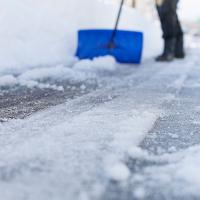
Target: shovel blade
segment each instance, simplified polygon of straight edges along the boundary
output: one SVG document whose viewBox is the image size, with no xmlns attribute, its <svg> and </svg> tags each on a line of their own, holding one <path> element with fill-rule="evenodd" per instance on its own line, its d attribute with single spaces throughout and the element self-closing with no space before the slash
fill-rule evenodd
<svg viewBox="0 0 200 200">
<path fill-rule="evenodd" d="M 130 63 L 139 64 L 141 61 L 143 46 L 143 33 L 141 32 L 129 31 L 121 30 L 117 30 L 113 43 L 115 45 L 109 45 L 113 30 L 80 30 L 78 33 L 78 46 L 77 50 L 76 55 L 79 59 L 92 59 L 96 57 L 104 56 L 109 55 L 113 56 L 120 63 Z M 109 47 L 112 46 L 112 48 Z"/>
</svg>

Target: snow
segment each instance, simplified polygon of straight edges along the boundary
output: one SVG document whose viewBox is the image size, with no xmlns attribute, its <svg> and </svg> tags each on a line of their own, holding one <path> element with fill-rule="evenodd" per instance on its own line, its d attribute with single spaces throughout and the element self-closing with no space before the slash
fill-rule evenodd
<svg viewBox="0 0 200 200">
<path fill-rule="evenodd" d="M 107 184 L 113 181 L 126 187 L 130 182 L 134 187 L 131 191 L 134 198 L 141 199 L 148 197 L 148 191 L 162 191 L 171 193 L 177 196 L 180 188 L 184 190 L 184 195 L 200 195 L 198 170 L 200 149 L 198 145 L 183 150 L 172 144 L 167 147 L 168 154 L 161 146 L 156 147 L 156 154 L 143 150 L 139 145 L 153 130 L 160 119 L 173 115 L 172 122 L 177 114 L 179 119 L 184 117 L 183 111 L 187 113 L 194 112 L 199 113 L 199 98 L 191 106 L 192 111 L 186 106 L 180 107 L 182 102 L 192 101 L 189 96 L 179 99 L 180 95 L 184 95 L 185 86 L 190 85 L 194 75 L 199 74 L 198 62 L 198 52 L 195 48 L 184 61 L 176 61 L 167 65 L 163 64 L 156 64 L 152 61 L 147 61 L 139 68 L 132 68 L 127 75 L 104 77 L 105 85 L 95 91 L 76 99 L 71 100 L 61 105 L 37 113 L 23 120 L 12 120 L 0 124 L 0 158 L 0 193 L 2 198 L 7 200 L 26 199 L 31 200 L 56 199 L 98 199 L 107 191 Z M 110 61 L 108 71 L 112 72 L 121 69 L 110 56 L 105 58 L 99 58 L 95 61 L 84 61 L 75 69 L 59 65 L 55 69 L 63 72 L 59 74 L 50 67 L 48 75 L 46 68 L 42 69 L 40 74 L 37 68 L 28 69 L 23 73 L 14 76 L 19 81 L 32 81 L 40 84 L 40 80 L 50 77 L 60 78 L 68 69 L 79 74 L 83 77 L 91 76 L 91 73 L 99 77 L 99 71 L 106 70 L 104 66 Z M 160 128 L 162 136 L 168 136 L 169 141 L 181 140 L 182 136 L 178 129 L 169 130 L 170 126 L 164 129 Z M 136 161 L 139 171 L 134 172 L 127 163 L 127 159 Z M 198 117 L 191 120 L 191 127 L 197 126 Z M 198 135 L 197 131 L 192 129 L 187 136 Z M 181 121 L 181 126 L 188 122 L 191 117 L 185 116 L 185 121 Z M 151 136 L 152 140 L 156 140 L 156 134 L 154 131 Z M 82 65 L 86 66 L 87 70 L 82 70 Z M 84 82 L 80 87 L 85 90 Z M 139 163 L 148 163 L 143 166 Z M 102 66 L 99 70 L 100 62 Z M 172 111 L 168 108 L 172 106 Z M 178 106 L 174 107 L 176 102 Z M 95 66 L 90 69 L 91 65 Z M 199 79 L 197 75 L 197 83 Z"/>
<path fill-rule="evenodd" d="M 2 199 L 9 200 L 19 200 L 23 199 L 32 200 L 49 200 L 72 199 L 83 200 L 98 199 L 105 193 L 110 180 L 120 183 L 130 183 L 135 186 L 132 192 L 133 197 L 140 199 L 146 198 L 148 188 L 164 189 L 177 196 L 182 195 L 192 195 L 200 197 L 200 178 L 199 174 L 200 154 L 200 145 L 179 149 L 173 145 L 168 146 L 168 153 L 160 146 L 156 147 L 156 155 L 138 147 L 153 129 L 160 118 L 175 114 L 183 118 L 185 113 L 183 114 L 178 110 L 169 109 L 175 102 L 181 105 L 180 94 L 184 103 L 193 100 L 190 96 L 184 96 L 184 91 L 188 89 L 198 89 L 200 81 L 191 81 L 193 75 L 198 74 L 199 56 L 198 44 L 195 40 L 191 47 L 195 48 L 184 61 L 176 61 L 167 65 L 163 64 L 156 64 L 151 60 L 147 60 L 160 49 L 160 41 L 156 42 L 160 34 L 157 26 L 143 18 L 137 11 L 125 7 L 120 26 L 122 28 L 144 31 L 145 38 L 144 57 L 144 63 L 138 68 L 117 64 L 115 59 L 109 56 L 88 60 L 79 61 L 74 56 L 77 43 L 76 33 L 79 28 L 110 28 L 113 24 L 118 6 L 93 0 L 86 0 L 82 1 L 72 0 L 65 1 L 41 0 L 8 0 L 0 2 L 0 88 L 19 86 L 46 88 L 63 91 L 63 86 L 47 83 L 46 80 L 74 80 L 83 81 L 79 88 L 84 91 L 88 88 L 84 82 L 90 78 L 94 78 L 98 81 L 104 73 L 116 73 L 128 68 L 128 74 L 114 77 L 104 77 L 104 85 L 91 93 L 65 103 L 34 114 L 24 120 L 1 120 L 0 127 L 0 194 Z M 139 162 L 148 163 L 137 172 L 132 171 L 126 161 L 130 158 Z M 166 129 L 160 130 L 162 134 L 173 140 L 180 140 L 182 133 L 170 131 Z M 192 102 L 193 112 L 199 113 L 199 104 Z M 192 126 L 200 126 L 198 117 L 191 121 Z M 198 131 L 191 130 L 189 136 L 198 135 Z M 190 111 L 187 105 L 181 111 Z M 188 117 L 181 125 L 185 125 L 189 121 Z M 156 132 L 150 136 L 156 140 Z M 78 16 L 74 16 L 79 10 Z M 91 11 L 89 16 L 87 10 Z"/>
<path fill-rule="evenodd" d="M 96 0 L 84 0 L 84 2 L 76 0 L 60 0 L 56 2 L 53 0 L 47 0 L 41 1 L 37 0 L 33 1 L 21 0 L 8 0 L 6 1 L 0 1 L 0 24 L 1 28 L 0 33 L 0 75 L 15 74 L 21 73 L 25 71 L 29 68 L 38 67 L 38 69 L 42 67 L 51 67 L 61 65 L 71 67 L 77 60 L 74 56 L 77 44 L 77 30 L 85 28 L 113 28 L 118 7 L 118 4 L 111 4 Z M 145 35 L 144 59 L 151 56 L 160 50 L 160 42 L 154 43 L 155 39 L 161 35 L 158 27 L 154 26 L 152 22 L 146 20 L 136 11 L 125 6 L 119 28 L 122 29 L 143 31 Z M 87 13 L 89 9 L 91 13 Z M 78 15 L 74 14 L 78 11 Z M 102 10 L 105 13 L 102 15 Z"/>
<path fill-rule="evenodd" d="M 23 86 L 30 88 L 37 87 L 42 89 L 47 88 L 63 91 L 62 86 L 42 83 L 49 79 L 55 80 L 82 81 L 93 78 L 98 79 L 99 75 L 103 73 L 115 72 L 120 68 L 114 58 L 110 56 L 100 57 L 93 60 L 86 60 L 80 61 L 74 56 L 77 44 L 77 30 L 84 28 L 112 28 L 115 21 L 118 5 L 110 3 L 106 3 L 96 0 L 86 0 L 82 2 L 71 0 L 66 1 L 62 0 L 58 2 L 46 0 L 42 2 L 38 0 L 34 1 L 16 0 L 9 0 L 5 2 L 0 0 L 1 13 L 0 11 L 0 26 L 1 24 L 0 37 L 0 88 L 4 87 Z M 135 30 L 144 32 L 145 37 L 144 50 L 144 59 L 149 58 L 159 50 L 162 42 L 153 43 L 160 35 L 159 28 L 153 25 L 153 23 L 145 19 L 135 10 L 124 7 L 122 16 L 119 27 L 121 29 Z M 92 11 L 89 16 L 87 10 L 89 9 Z M 78 9 L 80 14 L 74 16 Z M 100 10 L 104 10 L 104 16 Z M 19 12 L 14 12 L 16 8 Z M 91 19 L 90 15 L 94 16 Z"/>
<path fill-rule="evenodd" d="M 7 75 L 0 76 L 0 88 L 4 86 L 8 86 L 9 87 L 18 85 L 21 86 L 25 86 L 31 88 L 35 87 L 42 88 L 49 88 L 59 90 L 60 86 L 59 85 L 55 85 L 40 83 L 42 82 L 49 79 L 54 80 L 59 80 L 80 81 L 84 81 L 88 79 L 89 78 L 98 78 L 99 74 L 106 72 L 113 72 L 117 70 L 119 68 L 117 63 L 113 57 L 109 56 L 104 56 L 106 57 L 100 57 L 93 60 L 89 60 L 77 61 L 74 65 L 70 67 L 62 65 L 58 65 L 50 67 L 37 67 L 29 69 L 29 68 L 25 70 L 21 73 L 15 74 L 15 76 L 9 74 Z M 85 86 L 82 86 L 83 90 L 86 89 Z"/>
<path fill-rule="evenodd" d="M 129 178 L 131 173 L 130 172 L 129 168 L 123 163 L 118 163 L 116 164 L 112 167 L 109 168 L 107 174 L 108 172 L 108 175 L 111 179 L 116 181 L 118 182 L 125 181 Z"/>
<path fill-rule="evenodd" d="M 90 73 L 88 72 L 94 71 L 98 72 L 105 71 L 116 71 L 118 65 L 115 59 L 111 56 L 106 56 L 104 57 L 100 57 L 92 59 L 94 60 L 90 60 L 86 59 L 78 62 L 73 66 L 73 69 L 87 72 Z"/>
<path fill-rule="evenodd" d="M 148 152 L 144 150 L 143 150 L 140 148 L 136 146 L 135 147 L 131 147 L 128 152 L 129 156 L 133 157 L 131 158 L 143 159 L 147 159 L 149 156 Z"/>
<path fill-rule="evenodd" d="M 110 94 L 107 98 L 102 99 L 102 94 L 97 91 L 94 93 L 81 98 L 42 112 L 34 115 L 24 120 L 14 120 L 4 124 L 0 124 L 0 136 L 2 136 L 0 154 L 1 158 L 0 164 L 1 168 L 6 170 L 6 174 L 12 174 L 12 170 L 17 172 L 11 176 L 11 182 L 8 183 L 10 190 L 1 178 L 0 181 L 0 192 L 4 199 L 20 199 L 27 194 L 31 200 L 30 194 L 34 191 L 33 199 L 49 199 L 49 192 L 51 192 L 53 200 L 65 197 L 67 199 L 76 199 L 78 194 L 74 194 L 75 191 L 81 191 L 81 197 L 85 199 L 87 195 L 83 195 L 85 188 L 82 182 L 89 181 L 101 194 L 105 189 L 102 184 L 101 179 L 106 180 L 111 179 L 118 181 L 125 181 L 129 176 L 129 170 L 122 161 L 124 154 L 130 146 L 138 145 L 143 138 L 154 123 L 159 113 L 154 110 L 148 110 L 148 108 L 143 108 L 139 111 L 134 111 L 135 105 L 131 103 L 133 98 L 131 95 L 126 97 L 126 100 L 121 96 L 110 101 Z M 93 101 L 98 98 L 104 101 L 99 104 Z M 91 191 L 95 191 L 95 195 L 99 195 L 96 190 L 90 189 L 89 195 L 93 194 Z M 12 191 L 12 193 L 6 193 L 7 189 Z M 56 185 L 52 191 L 52 183 Z M 38 188 L 38 180 L 40 180 L 40 184 Z M 100 179 L 98 174 L 102 174 Z"/>
<path fill-rule="evenodd" d="M 17 81 L 15 77 L 11 75 L 4 75 L 6 76 L 2 76 L 0 79 L 0 87 L 11 86 L 18 84 L 17 83 Z"/>
<path fill-rule="evenodd" d="M 184 172 L 189 171 L 189 166 L 184 169 L 182 173 L 178 174 L 173 174 L 175 168 L 178 173 L 178 168 L 189 159 L 189 155 L 195 155 L 193 151 L 189 154 L 187 151 L 177 154 L 156 156 L 142 150 L 138 147 L 143 140 L 153 128 L 157 120 L 163 116 L 163 106 L 167 102 L 175 101 L 171 96 L 176 98 L 192 70 L 196 69 L 197 56 L 194 55 L 192 64 L 188 64 L 191 57 L 184 61 L 185 65 L 178 61 L 165 67 L 165 65 L 156 64 L 152 61 L 149 61 L 140 68 L 132 69 L 129 75 L 124 75 L 117 77 L 104 79 L 108 85 L 79 98 L 71 100 L 62 105 L 57 106 L 37 113 L 23 120 L 13 120 L 0 124 L 0 155 L 1 159 L 0 164 L 1 169 L 0 176 L 0 193 L 3 199 L 10 200 L 20 199 L 24 198 L 29 200 L 36 199 L 97 199 L 103 195 L 106 190 L 107 183 L 111 180 L 121 183 L 126 183 L 130 181 L 138 185 L 133 192 L 134 196 L 142 199 L 147 194 L 145 184 L 149 184 L 148 180 L 154 180 L 152 186 L 157 185 L 158 181 L 161 186 L 174 177 L 176 186 L 178 180 L 182 179 L 186 182 L 192 182 L 192 175 Z M 165 166 L 158 165 L 145 168 L 144 173 L 134 174 L 126 163 L 127 156 L 138 160 L 160 162 L 168 162 Z M 194 164 L 192 169 L 196 170 L 198 162 L 196 156 L 189 162 Z M 28 79 L 37 79 L 38 75 L 31 77 L 27 75 Z M 178 87 L 172 87 L 175 82 L 178 82 Z M 114 61 L 110 58 L 106 58 L 106 64 L 108 59 L 111 60 L 111 65 Z M 176 137 L 173 132 L 170 132 L 172 137 Z M 197 185 L 191 188 L 196 191 Z"/>
<path fill-rule="evenodd" d="M 147 196 L 146 195 L 144 188 L 140 187 L 139 187 L 135 189 L 134 194 L 133 194 L 135 198 L 139 199 L 143 199 Z"/>
<path fill-rule="evenodd" d="M 146 161 L 151 161 L 159 163 L 166 163 L 160 165 L 148 167 L 146 168 L 141 176 L 140 181 L 146 183 L 143 185 L 148 185 L 150 180 L 150 187 L 152 188 L 160 185 L 162 189 L 164 187 L 170 187 L 171 192 L 175 195 L 180 196 L 189 195 L 200 196 L 200 185 L 199 166 L 200 146 L 198 145 L 178 152 L 174 152 L 170 154 L 164 154 L 160 156 L 156 156 L 149 154 L 148 156 L 144 156 Z M 137 175 L 132 177 L 133 181 L 138 181 Z M 181 192 L 181 195 L 179 189 L 184 188 Z M 144 159 L 142 156 L 141 159 Z"/>
<path fill-rule="evenodd" d="M 113 147 L 116 147 L 116 150 L 120 150 L 124 151 L 130 148 L 134 145 L 134 140 L 136 143 L 136 144 L 144 138 L 145 133 L 147 133 L 151 128 L 154 124 L 157 118 L 159 113 L 159 111 L 157 115 L 155 110 L 151 111 L 153 112 L 147 111 L 133 110 L 129 109 L 129 111 L 128 116 L 124 116 L 123 120 L 120 125 L 119 127 L 115 127 L 118 129 L 115 132 L 116 141 L 115 139 L 113 142 Z M 133 132 L 136 133 L 138 134 L 133 134 Z M 134 123 L 135 125 L 133 129 L 133 127 Z M 129 125 L 132 124 L 131 126 Z"/>
</svg>

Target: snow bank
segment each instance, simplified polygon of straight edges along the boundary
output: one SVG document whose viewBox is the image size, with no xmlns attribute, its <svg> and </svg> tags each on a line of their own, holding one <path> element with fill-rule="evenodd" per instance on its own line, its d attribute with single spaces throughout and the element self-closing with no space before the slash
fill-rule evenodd
<svg viewBox="0 0 200 200">
<path fill-rule="evenodd" d="M 49 79 L 54 80 L 63 80 L 76 81 L 81 82 L 79 81 L 84 81 L 91 78 L 98 78 L 99 74 L 104 73 L 114 72 L 118 67 L 118 65 L 113 57 L 109 56 L 104 56 L 106 57 L 98 57 L 91 61 L 86 59 L 76 63 L 73 67 L 69 67 L 62 65 L 56 65 L 56 66 L 29 68 L 23 70 L 25 71 L 19 74 L 11 75 L 13 74 L 4 75 L 0 76 L 0 88 L 7 87 L 11 87 L 19 85 L 20 86 L 25 86 L 29 88 L 33 88 L 35 87 L 43 89 L 46 88 L 55 89 L 61 91 L 63 90 L 63 87 L 58 85 L 59 86 L 45 83 L 41 83 Z"/>
<path fill-rule="evenodd" d="M 8 0 L 6 1 L 0 0 L 0 70 L 0 74 L 13 73 L 17 73 L 27 67 L 38 66 L 50 66 L 59 64 L 63 64 L 70 67 L 75 61 L 74 54 L 77 44 L 77 30 L 81 28 L 112 28 L 116 17 L 118 6 L 111 4 L 105 4 L 97 0 L 86 0 L 82 1 L 74 0 L 61 0 L 57 1 L 53 0 Z M 145 46 L 144 57 L 151 56 L 157 49 L 155 40 L 159 34 L 156 27 L 153 26 L 151 22 L 148 22 L 144 19 L 134 10 L 125 7 L 120 25 L 120 28 L 135 30 L 144 31 L 145 35 Z"/>
</svg>

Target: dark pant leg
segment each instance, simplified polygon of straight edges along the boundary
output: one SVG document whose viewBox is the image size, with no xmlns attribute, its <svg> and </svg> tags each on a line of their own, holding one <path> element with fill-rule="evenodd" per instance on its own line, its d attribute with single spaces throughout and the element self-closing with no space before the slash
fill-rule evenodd
<svg viewBox="0 0 200 200">
<path fill-rule="evenodd" d="M 176 38 L 183 35 L 183 33 L 178 17 L 177 12 L 177 8 L 178 0 L 164 0 L 164 2 L 159 7 L 157 4 L 157 8 L 159 16 L 160 19 L 163 32 L 163 37 L 165 40 L 169 39 Z"/>
</svg>

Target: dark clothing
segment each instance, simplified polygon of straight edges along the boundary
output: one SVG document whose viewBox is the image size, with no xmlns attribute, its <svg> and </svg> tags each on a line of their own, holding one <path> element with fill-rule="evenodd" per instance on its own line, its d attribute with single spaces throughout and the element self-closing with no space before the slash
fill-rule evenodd
<svg viewBox="0 0 200 200">
<path fill-rule="evenodd" d="M 164 0 L 162 4 L 163 5 L 158 6 L 157 4 L 157 8 L 159 16 L 160 19 L 163 32 L 163 38 L 166 39 L 176 38 L 183 35 L 183 33 L 177 14 L 177 5 L 179 0 Z"/>
<path fill-rule="evenodd" d="M 184 48 L 183 33 L 180 22 L 179 21 L 177 13 L 177 5 L 179 1 L 180 0 L 163 0 L 163 2 L 155 7 L 157 7 L 159 17 L 161 22 L 161 26 L 163 31 L 163 38 L 165 43 L 164 47 L 164 51 L 162 55 L 157 58 L 158 61 L 163 60 L 163 59 L 168 61 L 173 59 L 173 57 L 180 58 L 184 58 L 185 54 L 184 53 Z M 170 58 L 171 59 L 166 59 L 166 58 Z"/>
</svg>

